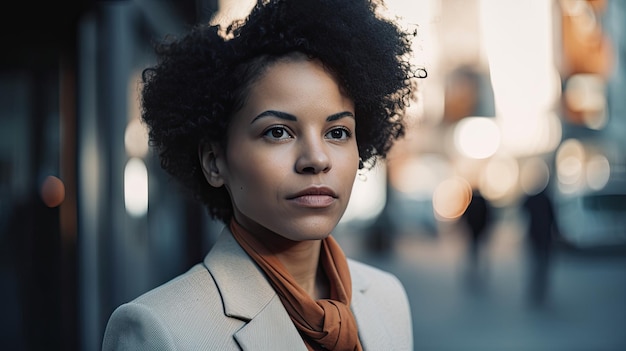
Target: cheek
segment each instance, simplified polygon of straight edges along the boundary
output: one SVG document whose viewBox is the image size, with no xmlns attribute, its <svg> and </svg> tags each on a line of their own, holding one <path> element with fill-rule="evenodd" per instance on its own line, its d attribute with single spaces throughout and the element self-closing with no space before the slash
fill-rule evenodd
<svg viewBox="0 0 626 351">
<path fill-rule="evenodd" d="M 265 152 L 261 149 L 247 148 L 240 148 L 234 147 L 229 157 L 229 173 L 227 182 L 230 187 L 233 194 L 239 197 L 250 197 L 264 193 L 267 193 L 276 188 L 281 182 L 281 177 L 289 173 L 285 162 L 286 158 L 274 157 L 273 153 Z"/>
<path fill-rule="evenodd" d="M 350 153 L 344 154 L 343 156 L 337 164 L 340 169 L 339 173 L 343 183 L 347 191 L 350 191 L 352 187 L 358 171 L 359 159 L 358 152 L 355 147 L 354 151 Z"/>
</svg>

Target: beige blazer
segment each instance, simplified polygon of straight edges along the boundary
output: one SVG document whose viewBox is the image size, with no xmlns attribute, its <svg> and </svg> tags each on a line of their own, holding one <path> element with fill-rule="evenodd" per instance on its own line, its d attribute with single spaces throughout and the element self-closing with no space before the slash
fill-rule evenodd
<svg viewBox="0 0 626 351">
<path fill-rule="evenodd" d="M 306 347 L 280 300 L 260 269 L 238 244 L 226 227 L 202 263 L 170 281 L 117 308 L 111 316 L 106 327 L 103 342 L 103 350 L 201 350 L 307 351 Z M 359 329 L 359 336 L 364 350 L 398 351 L 402 350 L 411 351 L 413 346 L 412 324 L 408 299 L 402 284 L 395 276 L 370 266 L 349 259 L 353 288 L 351 307 Z"/>
</svg>

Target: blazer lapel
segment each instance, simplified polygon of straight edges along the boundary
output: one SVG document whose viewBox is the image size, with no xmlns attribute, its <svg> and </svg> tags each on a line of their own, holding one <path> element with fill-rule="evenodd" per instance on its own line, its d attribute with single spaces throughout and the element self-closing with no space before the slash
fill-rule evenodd
<svg viewBox="0 0 626 351">
<path fill-rule="evenodd" d="M 363 275 L 359 271 L 351 270 L 353 290 L 352 295 L 351 308 L 357 323 L 359 330 L 359 339 L 364 350 L 393 350 L 394 343 L 384 324 L 380 323 L 379 312 L 375 301 L 370 301 L 367 295 L 367 291 L 371 283 L 367 276 Z"/>
<path fill-rule="evenodd" d="M 259 314 L 236 333 L 235 338 L 243 350 L 250 351 L 254 350 L 301 351 L 308 351 L 302 339 L 288 315 L 277 295 L 275 295 Z"/>
<path fill-rule="evenodd" d="M 298 350 L 306 351 L 306 347 L 280 300 L 260 269 L 238 244 L 226 226 L 210 253 L 205 257 L 204 264 L 213 276 L 218 287 L 223 301 L 225 315 L 242 320 L 247 323 L 233 335 L 243 350 L 283 350 L 287 351 Z"/>
</svg>

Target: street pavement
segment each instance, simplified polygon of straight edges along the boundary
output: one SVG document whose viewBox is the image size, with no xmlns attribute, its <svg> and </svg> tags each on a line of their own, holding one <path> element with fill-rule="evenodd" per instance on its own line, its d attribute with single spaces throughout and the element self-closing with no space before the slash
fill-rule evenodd
<svg viewBox="0 0 626 351">
<path fill-rule="evenodd" d="M 415 350 L 426 351 L 626 351 L 626 255 L 622 253 L 579 252 L 561 249 L 555 250 L 550 270 L 547 298 L 542 305 L 531 304 L 527 292 L 529 285 L 529 259 L 525 249 L 523 225 L 516 216 L 506 215 L 494 222 L 484 250 L 481 266 L 475 271 L 469 270 L 463 229 L 456 223 L 442 223 L 436 234 L 407 230 L 395 234 L 388 250 L 376 251 L 367 245 L 366 236 L 362 231 L 348 225 L 341 227 L 335 235 L 349 257 L 361 260 L 395 274 L 403 282 L 408 293 L 412 311 Z M 469 272 L 479 273 L 470 277 Z"/>
</svg>

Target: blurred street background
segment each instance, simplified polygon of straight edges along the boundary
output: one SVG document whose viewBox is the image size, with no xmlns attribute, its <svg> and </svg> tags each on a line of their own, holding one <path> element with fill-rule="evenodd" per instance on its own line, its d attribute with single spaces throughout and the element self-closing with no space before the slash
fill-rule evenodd
<svg viewBox="0 0 626 351">
<path fill-rule="evenodd" d="M 418 101 L 407 110 L 407 136 L 393 147 L 387 161 L 356 177 L 351 204 L 334 234 L 348 255 L 396 274 L 406 287 L 412 309 L 415 351 L 626 351 L 626 10 L 625 0 L 386 0 L 385 15 L 398 16 L 403 26 L 416 32 L 413 62 L 429 74 L 418 80 Z M 148 146 L 146 130 L 139 120 L 140 72 L 154 63 L 152 42 L 181 34 L 198 22 L 224 23 L 247 15 L 252 0 L 73 0 L 62 3 L 17 3 L 1 14 L 3 53 L 0 57 L 0 281 L 0 350 L 99 350 L 106 321 L 115 307 L 189 269 L 207 253 L 221 228 L 161 170 L 157 156 Z"/>
<path fill-rule="evenodd" d="M 349 255 L 396 274 L 405 285 L 412 309 L 415 350 L 458 351 L 562 351 L 623 350 L 626 344 L 624 329 L 626 322 L 626 256 L 620 251 L 582 252 L 564 248 L 555 250 L 549 279 L 548 292 L 544 302 L 538 306 L 531 300 L 532 271 L 530 258 L 526 254 L 524 234 L 517 218 L 508 217 L 497 220 L 490 232 L 490 242 L 485 248 L 482 271 L 479 276 L 468 277 L 467 243 L 459 230 L 442 231 L 437 237 L 420 232 L 399 234 L 391 246 L 382 251 L 367 249 L 359 238 L 360 232 L 352 230 L 342 231 L 338 239 Z"/>
</svg>

